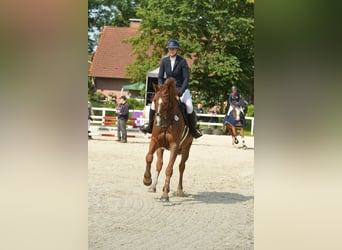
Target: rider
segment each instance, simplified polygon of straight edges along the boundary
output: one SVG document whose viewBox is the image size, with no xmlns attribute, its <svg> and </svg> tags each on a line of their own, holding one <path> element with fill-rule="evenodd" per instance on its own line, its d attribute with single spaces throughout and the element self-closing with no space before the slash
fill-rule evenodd
<svg viewBox="0 0 342 250">
<path fill-rule="evenodd" d="M 231 92 L 228 99 L 230 105 L 226 116 L 224 119 L 223 123 L 225 124 L 228 122 L 229 124 L 230 119 L 236 119 L 231 116 L 230 115 L 234 108 L 238 108 L 240 111 L 242 115 L 240 116 L 240 120 L 244 128 L 245 124 L 246 126 L 243 109 L 243 105 L 247 103 L 243 101 L 241 96 L 239 92 L 238 91 L 237 87 L 233 85 L 231 89 Z M 245 145 L 245 142 L 243 130 L 242 129 L 241 136 L 243 145 Z M 235 136 L 233 139 L 233 143 L 237 144 L 238 142 L 237 138 Z M 235 128 L 233 128 L 234 130 L 235 132 Z"/>
<path fill-rule="evenodd" d="M 169 40 L 167 45 L 169 56 L 163 58 L 159 69 L 158 80 L 158 84 L 163 84 L 165 79 L 164 78 L 165 74 L 167 79 L 171 77 L 175 78 L 180 100 L 186 105 L 187 114 L 188 114 L 189 127 L 193 137 L 196 138 L 202 136 L 201 132 L 196 129 L 196 114 L 195 114 L 189 89 L 189 70 L 188 65 L 185 59 L 177 54 L 178 53 L 179 45 L 178 41 L 174 39 Z M 155 111 L 154 102 L 152 102 L 151 107 L 149 114 L 149 123 L 147 127 L 140 129 L 144 133 L 152 133 Z"/>
<path fill-rule="evenodd" d="M 239 108 L 242 113 L 243 113 L 243 101 L 241 96 L 236 86 L 232 86 L 231 91 L 231 92 L 228 99 L 229 99 L 229 105 L 230 103 L 229 109 L 227 115 L 231 114 L 230 113 L 234 108 L 235 107 Z"/>
</svg>

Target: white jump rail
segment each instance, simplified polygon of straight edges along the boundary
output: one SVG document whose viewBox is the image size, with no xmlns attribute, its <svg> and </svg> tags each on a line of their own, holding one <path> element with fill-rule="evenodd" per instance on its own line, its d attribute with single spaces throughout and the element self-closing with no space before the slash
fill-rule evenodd
<svg viewBox="0 0 342 250">
<path fill-rule="evenodd" d="M 224 118 L 225 116 L 225 114 L 215 114 L 217 115 L 209 114 L 203 114 L 199 113 L 195 115 L 199 117 L 213 117 Z M 197 124 L 202 125 L 219 126 L 223 127 L 223 123 L 218 123 L 206 122 L 198 121 Z M 252 117 L 246 116 L 245 119 L 247 120 L 251 120 L 251 135 L 254 135 L 254 117 Z"/>
<path fill-rule="evenodd" d="M 93 112 L 94 111 L 101 111 L 101 115 L 91 115 L 91 118 L 94 120 L 90 122 L 90 131 L 91 131 L 90 135 L 103 136 L 110 136 L 115 137 L 116 135 L 117 127 L 115 126 L 110 126 L 105 124 L 105 116 L 109 116 L 107 112 L 115 112 L 115 114 L 117 114 L 117 110 L 113 108 L 97 107 L 92 107 Z M 146 136 L 142 133 L 140 132 L 139 128 L 135 128 L 131 125 L 127 125 L 127 133 L 128 131 L 127 137 L 132 138 L 132 137 L 137 138 L 148 138 L 148 136 Z M 143 110 L 131 110 L 133 109 L 129 110 L 130 113 L 135 112 L 143 112 Z M 138 118 L 139 122 L 143 124 L 144 122 L 145 124 L 145 118 L 142 122 L 142 118 Z"/>
<path fill-rule="evenodd" d="M 90 123 L 95 124 L 106 125 L 104 124 L 105 120 L 106 112 L 113 112 L 117 113 L 117 110 L 113 108 L 94 107 L 93 107 L 92 106 L 92 110 L 95 111 L 100 111 L 103 113 L 100 115 L 94 115 L 90 116 L 95 120 Z M 130 113 L 137 112 L 145 112 L 142 110 L 134 110 L 130 109 L 129 111 Z"/>
<path fill-rule="evenodd" d="M 113 133 L 117 132 L 116 131 L 116 126 L 108 126 L 104 124 L 105 120 L 106 112 L 113 112 L 117 113 L 117 110 L 112 108 L 95 107 L 91 107 L 93 111 L 101 111 L 101 115 L 93 115 L 91 116 L 93 120 L 92 122 L 91 120 L 91 130 L 97 130 L 97 131 L 101 130 Z M 140 132 L 139 128 L 133 128 L 133 126 L 128 125 L 127 128 L 128 132 L 136 132 L 139 134 L 137 135 L 130 135 L 130 137 L 144 137 L 149 138 L 145 136 Z M 215 115 L 211 114 L 201 114 L 199 113 L 195 116 L 202 117 L 213 117 L 224 118 L 226 114 L 219 114 Z M 197 124 L 202 125 L 218 126 L 223 127 L 223 123 L 217 123 L 198 121 Z M 254 117 L 250 117 L 246 116 L 245 119 L 250 120 L 251 120 L 251 135 L 254 135 Z M 141 125 L 149 121 L 147 118 L 138 117 L 137 119 Z M 129 110 L 130 113 L 135 112 L 145 112 L 142 110 Z M 101 135 L 98 133 L 90 133 L 93 135 Z"/>
</svg>

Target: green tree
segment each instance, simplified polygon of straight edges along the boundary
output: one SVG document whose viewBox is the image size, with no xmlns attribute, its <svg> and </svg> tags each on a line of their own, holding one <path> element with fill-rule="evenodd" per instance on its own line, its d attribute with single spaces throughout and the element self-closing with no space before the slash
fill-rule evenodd
<svg viewBox="0 0 342 250">
<path fill-rule="evenodd" d="M 254 2 L 249 0 L 205 0 L 201 1 L 179 0 L 166 0 L 162 1 L 156 0 L 142 0 L 137 12 L 137 16 L 142 19 L 140 36 L 129 39 L 134 48 L 133 53 L 137 56 L 137 60 L 127 68 L 129 76 L 135 81 L 143 81 L 147 71 L 157 66 L 162 56 L 166 55 L 167 51 L 165 47 L 167 40 L 174 38 L 180 41 L 181 47 L 180 53 L 188 59 L 194 60 L 191 70 L 191 88 L 200 99 L 204 100 L 210 105 L 225 101 L 232 85 L 237 85 L 243 94 L 249 96 L 253 90 L 254 58 L 253 42 L 254 38 Z"/>
<path fill-rule="evenodd" d="M 103 26 L 117 26 L 121 27 L 125 26 L 129 26 L 129 18 L 136 18 L 136 10 L 138 5 L 140 1 L 138 0 L 88 0 L 88 52 L 92 53 L 97 42 L 98 36 Z"/>
</svg>

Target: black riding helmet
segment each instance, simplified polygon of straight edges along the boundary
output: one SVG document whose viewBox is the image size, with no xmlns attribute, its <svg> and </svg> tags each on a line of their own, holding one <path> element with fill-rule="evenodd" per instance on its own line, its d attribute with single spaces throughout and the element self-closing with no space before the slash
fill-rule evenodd
<svg viewBox="0 0 342 250">
<path fill-rule="evenodd" d="M 169 40 L 167 45 L 166 48 L 179 48 L 179 44 L 177 40 L 173 39 Z"/>
</svg>

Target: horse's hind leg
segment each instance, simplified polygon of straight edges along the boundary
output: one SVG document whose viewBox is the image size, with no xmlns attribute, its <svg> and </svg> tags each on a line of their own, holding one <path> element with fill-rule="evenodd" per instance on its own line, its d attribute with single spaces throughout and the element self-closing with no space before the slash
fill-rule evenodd
<svg viewBox="0 0 342 250">
<path fill-rule="evenodd" d="M 191 142 L 189 146 L 188 144 L 186 147 L 183 146 L 181 154 L 181 160 L 179 166 L 179 170 L 180 174 L 179 177 L 179 181 L 176 193 L 174 194 L 177 196 L 184 197 L 185 195 L 183 191 L 183 175 L 185 168 L 185 164 L 189 157 L 189 153 L 191 145 Z"/>
<path fill-rule="evenodd" d="M 151 166 L 153 159 L 153 155 L 156 149 L 156 142 L 153 140 L 151 140 L 148 153 L 147 152 L 146 159 L 146 169 L 144 175 L 143 181 L 144 185 L 148 186 L 151 185 L 152 181 L 151 176 Z"/>
<path fill-rule="evenodd" d="M 164 149 L 160 148 L 157 151 L 157 161 L 155 174 L 153 178 L 152 179 L 152 183 L 148 190 L 150 192 L 156 192 L 156 186 L 158 182 L 158 178 L 161 170 L 162 169 L 163 161 L 163 157 Z"/>
</svg>

